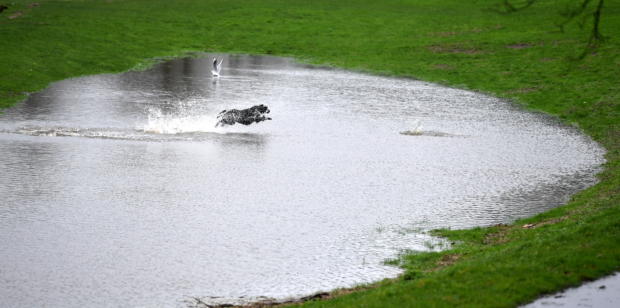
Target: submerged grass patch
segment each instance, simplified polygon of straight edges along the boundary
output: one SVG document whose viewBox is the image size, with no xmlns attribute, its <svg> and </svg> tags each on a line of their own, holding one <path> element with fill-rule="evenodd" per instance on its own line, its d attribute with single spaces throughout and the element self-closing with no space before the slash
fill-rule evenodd
<svg viewBox="0 0 620 308">
<path fill-rule="evenodd" d="M 502 15 L 487 11 L 501 1 L 495 0 L 464 1 L 450 0 L 367 0 L 327 1 L 243 0 L 235 1 L 213 0 L 38 1 L 39 6 L 29 6 L 31 1 L 12 0 L 0 15 L 0 37 L 2 41 L 0 68 L 0 109 L 15 105 L 28 94 L 42 89 L 52 82 L 81 75 L 122 72 L 134 68 L 147 68 L 153 59 L 182 55 L 190 51 L 229 52 L 291 56 L 304 62 L 396 76 L 406 76 L 511 98 L 531 109 L 553 114 L 569 125 L 577 125 L 607 149 L 607 162 L 599 184 L 572 197 L 567 205 L 512 224 L 466 230 L 438 230 L 434 233 L 454 243 L 447 251 L 404 255 L 398 262 L 407 272 L 399 279 L 354 292 L 340 291 L 334 299 L 308 302 L 306 306 L 329 307 L 481 306 L 514 307 L 539 296 L 620 270 L 620 82 L 620 3 L 606 0 L 601 17 L 600 30 L 606 38 L 605 43 L 579 61 L 571 60 L 586 48 L 590 18 L 582 29 L 577 22 L 570 24 L 560 33 L 554 25 L 562 19 L 558 13 L 569 0 L 538 1 L 532 8 L 509 15 Z"/>
</svg>

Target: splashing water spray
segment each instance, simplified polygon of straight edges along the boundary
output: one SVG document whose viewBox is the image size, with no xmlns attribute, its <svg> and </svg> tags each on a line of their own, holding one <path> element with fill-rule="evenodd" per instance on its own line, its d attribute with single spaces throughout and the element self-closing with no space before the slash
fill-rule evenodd
<svg viewBox="0 0 620 308">
<path fill-rule="evenodd" d="M 412 123 L 412 129 L 410 132 L 413 134 L 420 134 L 423 127 L 421 124 L 421 122 L 419 119 L 415 119 Z"/>
<path fill-rule="evenodd" d="M 160 134 L 175 134 L 201 132 L 214 132 L 219 130 L 213 128 L 216 121 L 216 118 L 201 108 L 202 104 L 198 101 L 194 100 L 189 100 L 176 103 L 170 110 L 166 110 L 160 106 L 149 107 L 147 110 L 148 114 L 148 122 L 141 128 L 142 132 Z"/>
<path fill-rule="evenodd" d="M 419 119 L 415 119 L 412 123 L 412 129 L 409 131 L 400 132 L 401 134 L 406 135 L 421 135 L 423 126 L 422 128 L 421 122 Z"/>
</svg>

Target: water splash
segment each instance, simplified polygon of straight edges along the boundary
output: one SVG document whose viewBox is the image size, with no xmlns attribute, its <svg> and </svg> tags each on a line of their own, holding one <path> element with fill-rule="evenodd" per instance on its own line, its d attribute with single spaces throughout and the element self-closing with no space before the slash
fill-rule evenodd
<svg viewBox="0 0 620 308">
<path fill-rule="evenodd" d="M 423 126 L 421 124 L 421 120 L 417 119 L 415 119 L 412 123 L 412 129 L 409 131 L 400 132 L 402 133 L 400 134 L 407 135 L 421 135 L 422 133 Z"/>
<path fill-rule="evenodd" d="M 133 126 L 127 127 L 112 126 L 106 127 L 73 126 L 59 125 L 50 125 L 46 123 L 42 125 L 35 125 L 29 124 L 9 130 L 4 129 L 0 130 L 1 133 L 11 133 L 35 136 L 56 137 L 78 137 L 125 140 L 160 141 L 175 141 L 204 140 L 210 133 L 225 134 L 231 132 L 239 132 L 239 129 L 225 129 L 221 127 L 215 128 L 217 120 L 216 113 L 225 108 L 221 106 L 208 108 L 209 104 L 205 104 L 204 100 L 198 99 L 192 99 L 173 103 L 165 102 L 150 102 L 141 104 L 143 112 L 137 119 Z"/>
<path fill-rule="evenodd" d="M 413 134 L 420 134 L 423 127 L 421 124 L 421 120 L 417 119 L 415 119 L 412 123 L 412 128 L 410 132 Z"/>
<path fill-rule="evenodd" d="M 147 133 L 164 134 L 168 135 L 173 134 L 204 132 L 221 132 L 222 128 L 214 128 L 217 121 L 216 116 L 213 111 L 205 110 L 199 102 L 191 101 L 186 102 L 180 102 L 174 105 L 164 104 L 160 106 L 151 106 L 147 108 L 148 116 L 147 124 L 144 124 L 141 128 L 142 131 Z"/>
</svg>

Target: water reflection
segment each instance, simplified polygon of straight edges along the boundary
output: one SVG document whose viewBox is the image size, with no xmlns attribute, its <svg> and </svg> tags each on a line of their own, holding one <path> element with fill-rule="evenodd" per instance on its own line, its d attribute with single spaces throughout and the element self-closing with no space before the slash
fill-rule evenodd
<svg viewBox="0 0 620 308">
<path fill-rule="evenodd" d="M 403 249 L 428 250 L 433 239 L 418 231 L 439 227 L 463 228 L 507 222 L 558 206 L 571 194 L 596 182 L 593 176 L 602 162 L 603 150 L 579 132 L 543 115 L 525 112 L 501 100 L 476 93 L 445 88 L 409 80 L 369 76 L 339 70 L 312 68 L 274 57 L 208 55 L 204 58 L 175 59 L 143 72 L 82 77 L 58 82 L 0 116 L 0 196 L 0 238 L 1 296 L 8 306 L 82 307 L 87 306 L 182 306 L 186 296 L 240 298 L 263 296 L 284 297 L 368 282 L 399 274 L 399 270 L 380 263 Z M 259 104 L 269 105 L 273 120 L 247 126 L 214 127 L 216 114 L 223 109 L 244 108 Z M 216 57 L 225 59 L 221 78 L 213 79 L 210 73 L 211 60 Z M 402 135 L 419 118 L 424 128 L 421 135 Z"/>
</svg>

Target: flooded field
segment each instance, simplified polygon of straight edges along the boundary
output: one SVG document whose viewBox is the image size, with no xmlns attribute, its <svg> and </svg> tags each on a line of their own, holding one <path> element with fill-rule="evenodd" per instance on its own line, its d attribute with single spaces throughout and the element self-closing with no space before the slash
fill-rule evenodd
<svg viewBox="0 0 620 308">
<path fill-rule="evenodd" d="M 202 58 L 175 59 L 142 72 L 81 77 L 55 83 L 0 116 L 0 297 L 7 306 L 76 307 L 185 307 L 193 296 L 208 302 L 252 300 L 260 296 L 282 298 L 369 282 L 399 275 L 400 269 L 382 264 L 405 249 L 423 250 L 440 249 L 443 243 L 424 234 L 425 230 L 442 227 L 465 228 L 508 222 L 559 206 L 572 194 L 596 183 L 594 176 L 603 162 L 604 150 L 577 130 L 561 124 L 547 115 L 523 111 L 506 101 L 481 94 L 412 80 L 372 76 L 353 72 L 295 64 L 289 59 L 253 56 L 225 56 L 220 78 L 211 77 L 212 54 Z M 215 127 L 217 113 L 227 108 L 241 109 L 261 104 L 269 106 L 273 120 L 256 124 Z"/>
<path fill-rule="evenodd" d="M 529 304 L 521 306 L 521 308 L 539 308 L 552 307 L 575 308 L 587 307 L 606 308 L 614 308 L 620 306 L 620 275 L 616 273 L 609 276 L 594 281 L 586 282 L 580 286 L 575 288 L 571 288 L 551 295 L 544 296 Z"/>
</svg>

